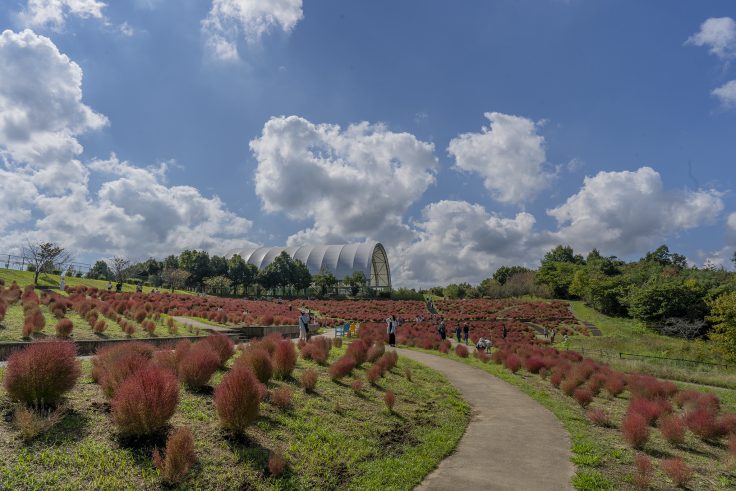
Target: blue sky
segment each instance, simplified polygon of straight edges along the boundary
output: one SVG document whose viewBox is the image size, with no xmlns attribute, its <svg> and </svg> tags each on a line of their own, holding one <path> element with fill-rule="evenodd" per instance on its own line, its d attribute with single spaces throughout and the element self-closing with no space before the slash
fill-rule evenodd
<svg viewBox="0 0 736 491">
<path fill-rule="evenodd" d="M 395 277 L 406 286 L 465 280 L 475 283 L 504 263 L 536 264 L 543 251 L 557 243 L 569 243 L 584 252 L 597 245 L 603 253 L 635 258 L 664 241 L 698 265 L 707 261 L 727 266 L 736 246 L 736 208 L 733 193 L 736 175 L 736 81 L 736 9 L 732 2 L 609 1 L 587 2 L 581 0 L 370 2 L 275 0 L 135 0 L 105 3 L 99 0 L 20 0 L 0 5 L 0 141 L 0 252 L 15 252 L 28 240 L 57 240 L 85 261 L 120 254 L 133 257 L 162 256 L 189 246 L 224 253 L 252 243 L 268 245 L 379 240 L 387 244 Z"/>
</svg>

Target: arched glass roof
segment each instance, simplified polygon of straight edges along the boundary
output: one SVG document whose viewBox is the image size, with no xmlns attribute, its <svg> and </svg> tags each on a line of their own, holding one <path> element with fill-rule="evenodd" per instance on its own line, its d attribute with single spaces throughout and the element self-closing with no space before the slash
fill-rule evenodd
<svg viewBox="0 0 736 491">
<path fill-rule="evenodd" d="M 246 262 L 254 265 L 260 269 L 264 268 L 285 250 L 290 257 L 299 260 L 306 264 L 311 274 L 315 274 L 323 270 L 331 272 L 338 280 L 342 280 L 356 271 L 362 271 L 369 281 L 369 286 L 376 288 L 391 288 L 391 280 L 388 259 L 385 249 L 378 241 L 359 244 L 335 245 L 307 245 L 291 247 L 263 247 L 251 248 L 232 252 L 239 254 Z"/>
</svg>

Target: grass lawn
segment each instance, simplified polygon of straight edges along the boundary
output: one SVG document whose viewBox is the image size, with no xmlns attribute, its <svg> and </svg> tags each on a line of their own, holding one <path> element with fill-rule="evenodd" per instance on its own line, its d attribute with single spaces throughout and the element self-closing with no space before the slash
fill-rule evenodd
<svg viewBox="0 0 736 491">
<path fill-rule="evenodd" d="M 555 414 L 569 432 L 572 442 L 572 461 L 578 468 L 571 484 L 578 490 L 634 489 L 633 480 L 635 451 L 630 448 L 620 435 L 619 427 L 629 403 L 628 391 L 616 398 L 610 398 L 603 395 L 596 397 L 590 408 L 599 408 L 607 411 L 615 428 L 603 428 L 592 425 L 585 415 L 585 411 L 574 400 L 552 386 L 549 381 L 522 370 L 514 374 L 502 367 L 491 362 L 485 364 L 472 357 L 462 359 L 452 352 L 448 355 L 440 355 L 436 352 L 410 348 L 439 356 L 447 356 L 451 359 L 482 369 L 517 387 Z M 727 450 L 722 444 L 713 445 L 704 443 L 688 433 L 683 447 L 673 447 L 664 440 L 656 428 L 651 428 L 651 437 L 644 450 L 652 459 L 656 470 L 651 489 L 660 490 L 669 490 L 675 487 L 659 469 L 659 460 L 675 456 L 679 456 L 695 469 L 695 476 L 688 489 L 704 489 L 715 490 L 736 489 L 736 467 L 727 457 Z M 706 392 L 713 391 L 721 397 L 724 412 L 736 412 L 736 390 L 716 389 L 690 384 L 681 384 L 682 387 L 693 388 Z"/>
<path fill-rule="evenodd" d="M 355 395 L 350 387 L 352 376 L 338 384 L 329 380 L 326 368 L 300 358 L 295 373 L 296 379 L 305 368 L 315 368 L 320 375 L 316 394 L 305 394 L 296 380 L 270 382 L 269 389 L 287 385 L 292 391 L 292 410 L 281 410 L 267 402 L 261 403 L 261 417 L 247 432 L 247 438 L 232 438 L 221 431 L 210 392 L 193 393 L 182 388 L 178 408 L 171 422 L 172 427 L 188 426 L 194 434 L 198 462 L 178 489 L 412 489 L 456 446 L 470 419 L 469 407 L 441 374 L 410 360 L 400 359 L 398 366 L 375 386 L 367 386 L 361 395 Z M 0 489 L 161 489 L 160 478 L 151 461 L 152 447 L 162 444 L 163 436 L 156 441 L 133 445 L 120 441 L 110 420 L 109 407 L 99 387 L 86 375 L 69 395 L 63 420 L 45 434 L 27 443 L 23 442 L 12 422 L 13 405 L 0 388 L 0 407 L 6 417 L 0 423 Z M 270 451 L 282 451 L 289 467 L 281 478 L 271 477 L 264 471 Z M 387 411 L 382 400 L 385 389 L 394 390 L 397 402 L 393 414 Z M 404 367 L 412 368 L 412 382 L 403 377 Z M 330 359 L 335 360 L 343 350 L 333 350 Z M 222 378 L 219 372 L 211 382 L 214 387 Z M 84 361 L 84 372 L 89 373 L 90 363 Z M 353 375 L 363 377 L 364 368 Z"/>
<path fill-rule="evenodd" d="M 68 310 L 65 317 L 71 320 L 74 326 L 70 340 L 92 340 L 128 338 L 118 323 L 106 318 L 100 317 L 106 321 L 108 327 L 103 334 L 96 334 L 85 320 L 76 312 Z M 8 307 L 5 318 L 0 323 L 0 341 L 22 341 L 23 313 L 22 307 L 19 303 Z M 42 304 L 39 306 L 46 320 L 46 325 L 41 335 L 34 335 L 34 338 L 56 336 L 55 327 L 57 320 L 48 310 L 46 306 Z M 198 329 L 185 326 L 175 322 L 176 328 L 174 335 L 207 335 Z M 158 336 L 168 336 L 172 335 L 164 324 L 166 316 L 161 316 L 160 320 L 156 322 L 157 327 L 154 334 Z M 150 336 L 140 325 L 128 319 L 136 325 L 136 330 L 131 338 L 146 338 Z"/>
<path fill-rule="evenodd" d="M 33 284 L 34 273 L 29 271 L 22 271 L 11 269 L 0 268 L 0 277 L 8 288 L 14 280 L 22 288 L 27 285 Z M 79 286 L 81 285 L 106 290 L 108 282 L 104 280 L 70 277 L 66 276 L 65 279 L 66 286 Z M 55 288 L 59 287 L 61 277 L 57 275 L 43 273 L 39 275 L 38 285 Z M 135 292 L 136 286 L 124 283 L 122 286 L 122 292 Z M 144 286 L 142 291 L 149 292 L 153 289 L 152 287 Z M 175 293 L 192 294 L 190 292 L 175 290 Z M 115 291 L 115 282 L 113 282 L 113 291 Z M 169 291 L 165 289 L 161 291 Z"/>
</svg>

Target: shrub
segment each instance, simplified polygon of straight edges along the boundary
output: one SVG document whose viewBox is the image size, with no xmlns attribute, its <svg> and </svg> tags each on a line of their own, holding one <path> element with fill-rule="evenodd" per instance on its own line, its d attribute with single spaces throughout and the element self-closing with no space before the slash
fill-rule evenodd
<svg viewBox="0 0 736 491">
<path fill-rule="evenodd" d="M 736 457 L 736 435 L 732 435 L 729 437 L 728 444 L 728 448 L 729 452 L 732 457 Z"/>
<path fill-rule="evenodd" d="M 578 403 L 581 407 L 585 408 L 591 403 L 593 399 L 593 395 L 589 388 L 583 387 L 579 387 L 573 392 L 573 397 Z"/>
<path fill-rule="evenodd" d="M 383 372 L 382 367 L 378 364 L 373 364 L 366 372 L 366 379 L 368 383 L 373 384 L 382 376 Z"/>
<path fill-rule="evenodd" d="M 692 389 L 689 389 L 678 392 L 673 398 L 673 400 L 678 407 L 687 409 L 691 409 L 697 406 L 698 402 L 700 399 L 701 393 Z"/>
<path fill-rule="evenodd" d="M 663 460 L 660 465 L 662 470 L 674 483 L 677 487 L 685 487 L 692 478 L 693 476 L 693 470 L 679 457 L 672 458 Z"/>
<path fill-rule="evenodd" d="M 412 381 L 412 372 L 410 368 L 409 367 L 405 367 L 404 369 L 404 373 L 405 377 L 408 381 Z"/>
<path fill-rule="evenodd" d="M 211 347 L 218 356 L 221 367 L 231 358 L 234 353 L 234 342 L 229 337 L 219 333 L 215 333 L 206 337 L 203 341 Z"/>
<path fill-rule="evenodd" d="M 179 363 L 177 367 L 177 372 L 179 379 L 186 385 L 191 388 L 200 388 L 206 385 L 212 376 L 220 365 L 220 357 L 210 343 L 199 342 L 192 347 Z"/>
<path fill-rule="evenodd" d="M 624 391 L 625 387 L 625 382 L 622 376 L 616 375 L 612 375 L 607 380 L 604 385 L 604 389 L 608 392 L 611 397 L 616 397 Z"/>
<path fill-rule="evenodd" d="M 712 410 L 702 407 L 700 407 L 686 414 L 685 418 L 685 422 L 688 428 L 697 436 L 703 440 L 714 440 L 723 436 L 723 430 L 717 423 L 715 414 Z"/>
<path fill-rule="evenodd" d="M 15 411 L 15 424 L 19 431 L 22 439 L 27 442 L 44 433 L 60 422 L 63 416 L 63 406 L 50 411 L 29 408 L 25 406 L 18 406 Z"/>
<path fill-rule="evenodd" d="M 68 319 L 65 318 L 58 320 L 56 324 L 55 329 L 57 336 L 65 338 L 70 336 L 74 327 L 72 321 Z"/>
<path fill-rule="evenodd" d="M 29 319 L 32 326 L 33 333 L 38 333 L 42 332 L 45 326 L 46 321 L 44 315 L 38 307 L 35 307 L 27 312 L 26 318 Z"/>
<path fill-rule="evenodd" d="M 588 418 L 594 425 L 602 427 L 610 427 L 610 419 L 608 415 L 603 409 L 589 409 L 586 414 Z"/>
<path fill-rule="evenodd" d="M 279 333 L 272 333 L 262 338 L 259 342 L 260 346 L 268 352 L 269 356 L 273 354 L 275 350 L 277 345 L 284 339 Z M 316 337 L 314 342 L 320 342 Z M 325 338 L 319 337 L 321 341 L 321 339 L 327 339 Z"/>
<path fill-rule="evenodd" d="M 342 347 L 343 341 L 341 337 L 336 337 L 332 339 L 332 345 L 333 347 L 338 348 Z"/>
<path fill-rule="evenodd" d="M 541 369 L 545 367 L 544 360 L 538 356 L 533 355 L 526 358 L 524 362 L 524 365 L 527 371 L 535 374 L 539 373 Z"/>
<path fill-rule="evenodd" d="M 2 322 L 6 314 L 7 308 L 7 306 L 4 300 L 0 297 L 0 322 Z"/>
<path fill-rule="evenodd" d="M 81 373 L 79 362 L 76 359 L 76 348 L 73 343 L 62 341 L 35 342 L 23 350 L 15 352 L 9 357 L 5 371 L 3 383 L 8 395 L 13 399 L 35 407 L 54 406 L 65 393 L 74 387 Z"/>
<path fill-rule="evenodd" d="M 222 381 L 215 390 L 214 399 L 217 412 L 223 427 L 231 431 L 242 432 L 258 418 L 260 399 L 259 395 L 258 380 L 251 369 L 242 365 L 237 365 L 224 376 Z"/>
<path fill-rule="evenodd" d="M 98 350 L 92 360 L 92 378 L 99 383 L 108 397 L 113 396 L 117 388 L 130 374 L 147 365 L 153 356 L 154 349 L 151 345 L 141 342 L 127 342 Z"/>
<path fill-rule="evenodd" d="M 192 347 L 191 341 L 185 339 L 177 342 L 174 348 L 174 354 L 175 360 L 177 364 L 183 359 Z"/>
<path fill-rule="evenodd" d="M 325 364 L 328 356 L 328 352 L 323 349 L 323 347 L 316 343 L 311 342 L 304 345 L 301 350 L 301 354 L 304 359 L 308 360 L 312 360 L 320 364 Z"/>
<path fill-rule="evenodd" d="M 285 409 L 291 406 L 291 394 L 290 390 L 286 387 L 281 387 L 273 390 L 271 394 L 271 403 L 277 407 L 281 409 Z"/>
<path fill-rule="evenodd" d="M 337 360 L 329 367 L 328 372 L 332 380 L 335 381 L 343 378 L 351 373 L 354 368 L 356 368 L 356 362 L 354 357 L 346 354 L 346 355 L 342 357 Z"/>
<path fill-rule="evenodd" d="M 634 476 L 634 483 L 637 489 L 644 490 L 649 489 L 651 482 L 654 469 L 651 460 L 646 454 L 638 453 L 635 458 L 635 462 L 636 472 Z"/>
<path fill-rule="evenodd" d="M 175 376 L 167 370 L 151 365 L 149 365 L 133 373 L 119 386 L 111 403 L 112 411 L 112 418 L 120 433 L 125 436 L 140 436 L 152 434 L 161 429 L 173 415 L 179 399 L 179 386 Z"/>
<path fill-rule="evenodd" d="M 621 429 L 625 440 L 634 448 L 641 449 L 647 443 L 649 436 L 649 432 L 647 420 L 641 414 L 634 412 L 628 412 L 623 420 Z"/>
<path fill-rule="evenodd" d="M 644 417 L 648 424 L 652 425 L 664 411 L 664 407 L 657 401 L 642 399 L 633 399 L 630 403 L 628 410 L 628 412 L 635 412 Z"/>
<path fill-rule="evenodd" d="M 725 414 L 719 417 L 718 416 L 716 423 L 720 431 L 724 435 L 736 434 L 736 414 Z"/>
<path fill-rule="evenodd" d="M 438 349 L 440 353 L 445 354 L 449 353 L 450 348 L 451 344 L 445 340 L 445 341 L 440 343 Z"/>
<path fill-rule="evenodd" d="M 685 434 L 685 425 L 682 419 L 679 416 L 673 415 L 662 417 L 659 421 L 659 428 L 664 439 L 672 445 L 679 445 L 684 442 Z"/>
<path fill-rule="evenodd" d="M 307 369 L 302 372 L 301 379 L 301 383 L 307 393 L 314 391 L 318 378 L 318 374 L 315 370 L 311 369 Z"/>
<path fill-rule="evenodd" d="M 553 371 L 550 377 L 550 382 L 554 387 L 559 388 L 563 379 L 563 375 L 561 371 L 556 370 L 554 371 Z"/>
<path fill-rule="evenodd" d="M 181 482 L 196 461 L 193 437 L 191 431 L 185 427 L 179 427 L 168 438 L 166 444 L 165 456 L 163 458 L 157 448 L 153 453 L 153 460 L 154 464 L 160 471 L 163 481 L 169 485 L 174 485 Z"/>
<path fill-rule="evenodd" d="M 164 349 L 155 351 L 152 360 L 155 365 L 162 368 L 166 369 L 175 374 L 179 373 L 178 372 L 177 361 L 174 352 L 168 349 Z"/>
<path fill-rule="evenodd" d="M 521 367 L 521 362 L 519 358 L 516 354 L 512 353 L 505 358 L 504 363 L 507 369 L 511 371 L 512 373 L 516 373 Z"/>
<path fill-rule="evenodd" d="M 368 350 L 365 343 L 361 340 L 357 340 L 348 345 L 345 356 L 349 356 L 353 358 L 355 362 L 355 367 L 359 367 L 367 361 L 368 355 Z"/>
<path fill-rule="evenodd" d="M 127 336 L 130 337 L 134 334 L 136 329 L 134 325 L 130 322 L 124 321 L 123 325 L 122 327 Z"/>
<path fill-rule="evenodd" d="M 389 411 L 389 412 L 393 412 L 393 408 L 395 404 L 395 395 L 392 390 L 387 390 L 384 395 L 384 401 Z"/>
<path fill-rule="evenodd" d="M 95 321 L 94 327 L 93 329 L 95 333 L 100 334 L 104 333 L 104 332 L 107 328 L 107 323 L 103 320 L 101 319 L 96 322 Z"/>
<path fill-rule="evenodd" d="M 290 340 L 283 340 L 277 344 L 272 357 L 274 375 L 276 378 L 283 379 L 290 377 L 296 365 L 297 359 L 297 355 L 296 350 L 293 344 Z"/>
<path fill-rule="evenodd" d="M 276 477 L 280 477 L 285 470 L 286 464 L 281 454 L 275 453 L 271 453 L 268 462 L 268 470 L 270 475 Z"/>
<path fill-rule="evenodd" d="M 462 358 L 467 358 L 469 354 L 468 348 L 465 345 L 457 344 L 455 350 L 456 355 Z"/>
<path fill-rule="evenodd" d="M 367 356 L 367 361 L 373 363 L 381 357 L 385 352 L 385 345 L 381 341 L 374 343 L 368 351 Z"/>
<path fill-rule="evenodd" d="M 150 336 L 154 334 L 156 328 L 156 324 L 152 321 L 148 320 L 143 320 L 145 321 L 141 322 L 141 326 L 145 332 L 146 331 Z"/>
<path fill-rule="evenodd" d="M 268 353 L 265 349 L 258 348 L 244 352 L 236 361 L 236 365 L 240 365 L 245 366 L 251 369 L 261 383 L 267 383 L 271 378 L 273 374 L 273 368 L 271 360 Z"/>
<path fill-rule="evenodd" d="M 560 388 L 565 395 L 572 396 L 580 384 L 580 381 L 577 379 L 572 377 L 568 377 L 560 384 Z"/>
<path fill-rule="evenodd" d="M 363 387 L 363 381 L 360 379 L 356 379 L 352 382 L 351 387 L 353 391 L 356 395 L 360 395 L 362 393 Z"/>
</svg>

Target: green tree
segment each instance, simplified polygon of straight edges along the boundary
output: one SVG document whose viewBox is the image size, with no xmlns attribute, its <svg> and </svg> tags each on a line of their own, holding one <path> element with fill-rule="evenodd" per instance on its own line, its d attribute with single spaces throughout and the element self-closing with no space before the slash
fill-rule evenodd
<svg viewBox="0 0 736 491">
<path fill-rule="evenodd" d="M 184 250 L 179 257 L 179 267 L 189 273 L 188 284 L 190 286 L 202 286 L 204 278 L 214 276 L 210 274 L 210 258 L 207 252 L 194 250 Z"/>
<path fill-rule="evenodd" d="M 213 255 L 210 259 L 209 272 L 211 276 L 227 276 L 229 267 L 226 257 Z"/>
<path fill-rule="evenodd" d="M 161 277 L 164 283 L 168 285 L 172 293 L 176 289 L 180 289 L 184 288 L 189 277 L 190 273 L 181 269 L 175 268 L 167 268 L 162 271 Z"/>
<path fill-rule="evenodd" d="M 62 270 L 72 259 L 70 253 L 57 244 L 48 242 L 44 243 L 29 243 L 23 250 L 23 256 L 26 262 L 34 267 L 34 284 L 38 284 L 38 279 L 40 272 L 49 273 L 55 270 Z"/>
<path fill-rule="evenodd" d="M 326 270 L 323 270 L 313 276 L 313 282 L 318 289 L 319 287 L 320 295 L 324 296 L 328 291 L 332 291 L 338 282 L 337 278 L 330 272 Z"/>
<path fill-rule="evenodd" d="M 508 279 L 512 276 L 516 274 L 531 271 L 527 268 L 522 266 L 502 266 L 497 269 L 491 277 L 501 285 L 505 284 Z"/>
<path fill-rule="evenodd" d="M 710 338 L 717 348 L 724 356 L 728 360 L 732 362 L 736 362 L 736 292 L 728 292 L 715 298 L 708 303 L 710 310 L 710 315 L 708 319 L 713 325 L 712 332 Z"/>
<path fill-rule="evenodd" d="M 109 267 L 106 262 L 101 260 L 97 260 L 90 270 L 89 270 L 86 277 L 92 279 L 111 280 L 113 276 L 111 271 Z"/>
<path fill-rule="evenodd" d="M 261 269 L 258 273 L 256 281 L 258 285 L 267 291 L 272 291 L 279 285 L 279 281 L 278 274 L 275 268 L 272 263 L 265 268 Z"/>
<path fill-rule="evenodd" d="M 206 288 L 206 291 L 211 294 L 224 295 L 230 292 L 232 287 L 232 281 L 228 277 L 224 276 L 213 276 L 213 277 L 204 278 L 203 282 Z"/>
<path fill-rule="evenodd" d="M 293 260 L 286 251 L 282 251 L 269 266 L 273 266 L 274 272 L 276 276 L 277 283 L 282 289 L 282 294 L 286 294 L 286 287 L 294 284 L 295 270 L 294 262 Z"/>
<path fill-rule="evenodd" d="M 655 281 L 641 288 L 632 290 L 629 301 L 629 313 L 633 318 L 638 319 L 652 325 L 658 326 L 669 318 L 681 318 L 689 320 L 703 319 L 707 311 L 704 297 L 706 293 L 705 289 L 696 281 L 692 280 L 681 282 L 674 280 L 668 281 Z"/>
<path fill-rule="evenodd" d="M 179 267 L 179 260 L 177 256 L 173 255 L 168 255 L 163 261 L 163 268 L 161 269 L 178 269 Z"/>
<path fill-rule="evenodd" d="M 541 262 L 544 264 L 550 262 L 568 263 L 577 264 L 582 264 L 585 262 L 581 254 L 574 254 L 573 248 L 568 245 L 558 245 L 546 253 L 545 254 Z"/>
<path fill-rule="evenodd" d="M 350 275 L 346 276 L 342 283 L 350 287 L 351 296 L 357 296 L 365 287 L 367 281 L 365 274 L 361 271 L 355 271 Z"/>
<path fill-rule="evenodd" d="M 536 283 L 546 285 L 551 289 L 552 295 L 556 298 L 562 298 L 566 299 L 571 297 L 570 289 L 576 272 L 583 267 L 579 263 L 569 262 L 547 261 L 543 263 L 536 276 Z"/>
<path fill-rule="evenodd" d="M 306 264 L 299 260 L 294 260 L 293 269 L 293 277 L 292 279 L 294 288 L 298 291 L 306 292 L 306 289 L 309 288 L 312 283 L 313 279 L 311 274 Z"/>
<path fill-rule="evenodd" d="M 233 294 L 237 295 L 237 288 L 245 283 L 245 278 L 247 270 L 246 263 L 239 254 L 234 254 L 228 261 L 227 277 L 232 281 L 233 287 Z"/>
</svg>

